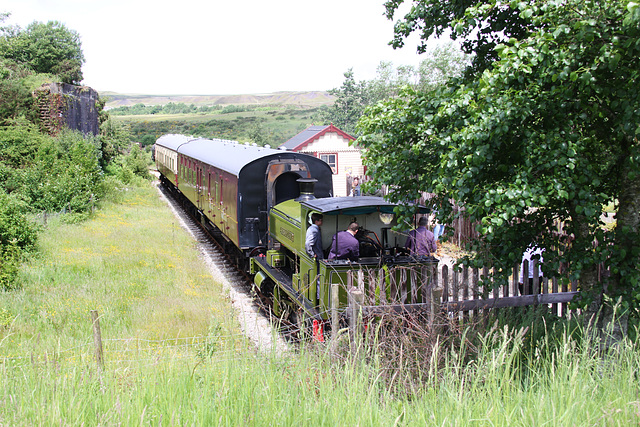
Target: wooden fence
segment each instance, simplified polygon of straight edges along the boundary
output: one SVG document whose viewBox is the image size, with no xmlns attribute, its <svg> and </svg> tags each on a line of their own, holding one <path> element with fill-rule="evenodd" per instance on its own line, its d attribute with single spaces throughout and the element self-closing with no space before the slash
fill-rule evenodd
<svg viewBox="0 0 640 427">
<path fill-rule="evenodd" d="M 443 313 L 449 316 L 466 318 L 470 316 L 475 316 L 486 310 L 514 307 L 548 305 L 555 314 L 562 317 L 568 313 L 567 305 L 577 293 L 577 283 L 562 284 L 558 277 L 549 278 L 539 276 L 538 260 L 532 260 L 533 277 L 520 284 L 520 267 L 528 277 L 529 261 L 515 266 L 508 282 L 500 286 L 493 286 L 489 268 L 478 269 L 464 267 L 453 269 L 446 265 L 438 266 L 420 266 L 364 269 L 350 272 L 347 281 L 347 289 L 349 296 L 349 306 L 347 313 L 351 326 L 356 324 L 358 316 L 375 316 L 387 313 L 418 312 L 425 314 L 431 323 L 437 313 Z M 332 289 L 332 327 L 338 327 L 339 315 L 337 295 L 340 284 L 333 284 Z"/>
</svg>

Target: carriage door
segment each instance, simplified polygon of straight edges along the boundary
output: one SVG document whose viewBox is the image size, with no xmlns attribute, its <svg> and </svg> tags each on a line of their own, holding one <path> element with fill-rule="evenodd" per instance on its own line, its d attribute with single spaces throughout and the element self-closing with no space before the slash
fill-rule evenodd
<svg viewBox="0 0 640 427">
<path fill-rule="evenodd" d="M 204 182 L 205 178 L 204 177 L 204 173 L 203 169 L 201 165 L 197 165 L 196 170 L 196 194 L 197 208 L 202 211 L 203 207 L 203 203 L 205 195 Z"/>
<path fill-rule="evenodd" d="M 262 224 L 269 224 L 268 217 L 268 213 L 274 205 L 290 199 L 294 199 L 300 195 L 297 180 L 299 178 L 312 178 L 308 166 L 304 161 L 294 159 L 272 160 L 267 167 L 265 179 L 265 186 L 267 197 L 267 205 L 264 213 L 265 217 L 260 219 Z M 273 242 L 270 233 L 268 233 L 269 238 L 268 247 L 272 250 Z"/>
</svg>

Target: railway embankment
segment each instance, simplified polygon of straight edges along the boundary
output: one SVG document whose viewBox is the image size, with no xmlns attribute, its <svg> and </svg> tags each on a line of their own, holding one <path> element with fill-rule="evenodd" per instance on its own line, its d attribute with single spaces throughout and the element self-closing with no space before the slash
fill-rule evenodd
<svg viewBox="0 0 640 427">
<path fill-rule="evenodd" d="M 174 200 L 167 196 L 162 186 L 156 180 L 155 184 L 161 197 L 166 203 L 179 222 L 180 226 L 197 242 L 199 252 L 207 267 L 208 271 L 216 282 L 223 284 L 223 290 L 227 293 L 231 305 L 230 309 L 234 310 L 239 324 L 244 334 L 255 346 L 258 350 L 264 353 L 285 353 L 290 347 L 256 304 L 244 279 L 227 261 L 218 249 L 214 247 L 198 225 L 178 206 Z"/>
</svg>

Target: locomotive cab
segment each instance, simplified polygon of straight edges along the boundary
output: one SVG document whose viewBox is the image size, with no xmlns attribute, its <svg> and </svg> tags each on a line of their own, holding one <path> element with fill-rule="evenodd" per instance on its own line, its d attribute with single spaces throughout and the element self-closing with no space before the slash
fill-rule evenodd
<svg viewBox="0 0 640 427">
<path fill-rule="evenodd" d="M 379 197 L 364 196 L 362 197 L 312 198 L 304 200 L 289 200 L 275 205 L 269 213 L 269 231 L 272 244 L 264 257 L 253 257 L 251 265 L 251 273 L 255 274 L 255 284 L 262 290 L 273 291 L 273 311 L 280 316 L 285 311 L 294 312 L 302 310 L 307 317 L 321 320 L 329 317 L 332 284 L 339 284 L 339 299 L 341 308 L 345 308 L 348 302 L 347 290 L 349 271 L 365 270 L 367 277 L 380 277 L 384 280 L 391 280 L 389 275 L 396 275 L 389 267 L 401 266 L 405 273 L 414 267 L 437 262 L 426 257 L 412 257 L 404 249 L 408 231 L 400 232 L 393 230 L 397 223 L 394 211 L 395 205 Z M 327 259 L 333 237 L 338 232 L 344 230 L 355 220 L 359 225 L 356 235 L 359 245 L 360 256 L 357 260 L 337 259 Z M 305 252 L 305 240 L 307 229 L 312 225 L 311 216 L 315 212 L 323 215 L 321 234 L 325 257 L 319 261 L 311 257 Z M 420 213 L 429 213 L 428 208 L 416 207 Z M 372 280 L 364 286 L 373 288 L 376 284 Z M 394 296 L 389 294 L 387 299 L 392 301 Z M 416 295 L 421 291 L 415 289 Z"/>
</svg>

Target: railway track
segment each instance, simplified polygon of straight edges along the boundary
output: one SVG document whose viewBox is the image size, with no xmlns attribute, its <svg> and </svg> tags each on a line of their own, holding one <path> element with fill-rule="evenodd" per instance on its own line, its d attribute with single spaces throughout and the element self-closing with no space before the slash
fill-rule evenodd
<svg viewBox="0 0 640 427">
<path fill-rule="evenodd" d="M 296 341 L 297 327 L 285 320 L 274 318 L 270 312 L 271 301 L 265 296 L 256 291 L 249 276 L 237 267 L 232 259 L 224 250 L 220 241 L 194 217 L 177 195 L 158 181 L 157 187 L 160 194 L 166 201 L 183 228 L 187 230 L 193 237 L 215 280 L 221 281 L 237 314 L 243 332 L 262 352 L 271 352 L 274 348 L 280 352 L 289 350 L 289 343 Z M 273 333 L 275 327 L 278 333 Z"/>
</svg>

